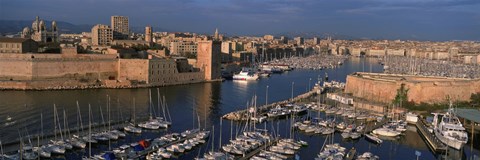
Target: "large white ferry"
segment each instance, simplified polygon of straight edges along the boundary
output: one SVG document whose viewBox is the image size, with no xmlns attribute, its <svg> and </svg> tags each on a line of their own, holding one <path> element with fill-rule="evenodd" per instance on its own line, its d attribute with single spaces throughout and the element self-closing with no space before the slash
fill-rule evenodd
<svg viewBox="0 0 480 160">
<path fill-rule="evenodd" d="M 465 129 L 461 123 L 458 118 L 454 113 L 453 109 L 450 103 L 450 107 L 447 113 L 443 114 L 437 113 L 433 113 L 434 115 L 433 123 L 435 136 L 443 143 L 449 146 L 458 150 L 459 150 L 467 143 L 468 139 L 468 135 L 465 130 Z"/>
<path fill-rule="evenodd" d="M 236 73 L 233 77 L 234 80 L 255 80 L 259 79 L 259 77 L 255 72 L 250 69 L 246 68 L 243 68 L 241 72 L 237 74 Z"/>
</svg>

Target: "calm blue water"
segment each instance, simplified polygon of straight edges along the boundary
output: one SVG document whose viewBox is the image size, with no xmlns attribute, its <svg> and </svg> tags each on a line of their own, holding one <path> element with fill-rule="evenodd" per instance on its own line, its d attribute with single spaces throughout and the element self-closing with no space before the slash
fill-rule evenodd
<svg viewBox="0 0 480 160">
<path fill-rule="evenodd" d="M 284 100 L 291 97 L 293 83 L 293 94 L 297 95 L 306 91 L 308 87 L 312 87 L 318 76 L 323 77 L 327 71 L 330 80 L 345 81 L 346 75 L 358 71 L 382 72 L 382 67 L 376 63 L 376 59 L 362 59 L 354 58 L 348 60 L 344 65 L 336 69 L 322 70 L 296 70 L 282 74 L 273 75 L 269 78 L 251 82 L 245 82 L 231 81 L 173 86 L 159 88 L 160 95 L 165 96 L 172 119 L 173 125 L 171 129 L 160 131 L 148 131 L 138 136 L 131 136 L 111 143 L 110 147 L 113 147 L 147 138 L 154 138 L 170 132 L 178 132 L 195 127 L 201 126 L 210 129 L 215 125 L 215 139 L 213 147 L 216 151 L 219 147 L 220 125 L 220 117 L 226 113 L 244 108 L 254 95 L 258 95 L 257 104 L 264 104 L 268 85 L 268 102 Z M 19 139 L 19 134 L 26 135 L 40 134 L 42 129 L 40 114 L 43 114 L 43 132 L 47 134 L 53 132 L 53 105 L 56 104 L 60 119 L 63 124 L 63 110 L 65 110 L 70 129 L 77 126 L 77 120 L 76 100 L 79 104 L 84 125 L 88 125 L 88 104 L 91 104 L 95 123 L 101 123 L 101 106 L 105 122 L 107 118 L 107 94 L 110 98 L 111 110 L 111 120 L 129 119 L 133 112 L 133 99 L 135 99 L 136 117 L 147 117 L 149 112 L 149 90 L 151 90 L 153 105 L 157 108 L 157 88 L 142 89 L 99 89 L 55 91 L 0 91 L 0 139 L 4 144 Z M 436 155 L 432 154 L 416 131 L 415 127 L 410 127 L 405 136 L 400 139 L 385 142 L 380 145 L 374 145 L 362 139 L 355 141 L 342 141 L 340 135 L 335 136 L 335 141 L 348 148 L 355 147 L 358 154 L 368 151 L 378 155 L 383 159 L 416 159 L 415 150 L 422 153 L 420 159 L 438 159 Z M 313 159 L 319 151 L 325 140 L 325 136 L 310 136 L 295 132 L 296 137 L 309 142 L 309 147 L 301 149 L 298 153 L 301 159 Z M 279 130 L 282 137 L 289 137 L 287 120 L 263 124 L 257 127 Z M 223 120 L 222 129 L 222 143 L 226 143 L 231 136 L 230 132 L 232 127 L 233 135 L 240 124 L 233 123 L 233 127 L 229 126 L 232 122 Z M 186 154 L 179 156 L 179 159 L 192 159 L 206 150 L 211 150 L 213 145 L 209 144 L 195 149 Z M 448 153 L 455 159 L 468 158 L 472 155 L 469 143 L 462 152 L 454 151 Z M 83 155 L 87 155 L 86 151 L 80 150 L 66 154 L 66 159 L 78 159 Z M 92 150 L 94 154 L 102 150 L 109 149 L 109 144 L 95 145 Z M 15 123 L 7 126 L 5 125 L 7 116 L 11 117 Z M 479 156 L 478 146 L 474 146 L 473 152 Z M 197 115 L 201 122 L 197 122 Z"/>
</svg>

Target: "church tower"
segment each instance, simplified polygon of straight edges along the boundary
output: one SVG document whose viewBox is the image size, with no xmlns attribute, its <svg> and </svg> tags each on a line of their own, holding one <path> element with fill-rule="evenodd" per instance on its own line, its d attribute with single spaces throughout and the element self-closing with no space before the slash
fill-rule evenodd
<svg viewBox="0 0 480 160">
<path fill-rule="evenodd" d="M 219 36 L 218 28 L 216 28 L 214 36 L 214 40 L 219 40 L 220 37 Z"/>
</svg>

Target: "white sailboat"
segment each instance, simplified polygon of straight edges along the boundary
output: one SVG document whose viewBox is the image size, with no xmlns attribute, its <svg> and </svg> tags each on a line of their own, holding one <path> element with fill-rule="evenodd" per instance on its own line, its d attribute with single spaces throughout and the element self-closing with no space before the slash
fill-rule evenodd
<svg viewBox="0 0 480 160">
<path fill-rule="evenodd" d="M 135 127 L 136 118 L 135 107 L 136 109 L 135 99 L 134 97 L 133 102 L 133 123 L 128 124 L 128 125 L 123 128 L 125 130 L 123 131 L 134 133 L 139 134 L 143 131 L 139 128 Z"/>
</svg>

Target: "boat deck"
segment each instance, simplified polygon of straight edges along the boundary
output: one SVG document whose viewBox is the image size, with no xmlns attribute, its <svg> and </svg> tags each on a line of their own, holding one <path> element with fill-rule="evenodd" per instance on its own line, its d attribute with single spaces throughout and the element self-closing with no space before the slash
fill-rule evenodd
<svg viewBox="0 0 480 160">
<path fill-rule="evenodd" d="M 416 124 L 417 129 L 418 129 L 421 136 L 425 141 L 431 150 L 436 153 L 441 153 L 446 152 L 447 148 L 448 149 L 446 145 L 441 142 L 434 134 L 429 132 L 425 121 L 424 119 L 419 119 Z"/>
</svg>

